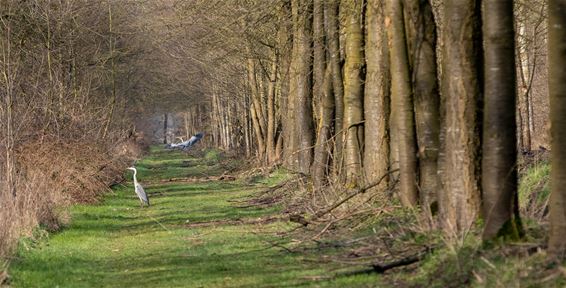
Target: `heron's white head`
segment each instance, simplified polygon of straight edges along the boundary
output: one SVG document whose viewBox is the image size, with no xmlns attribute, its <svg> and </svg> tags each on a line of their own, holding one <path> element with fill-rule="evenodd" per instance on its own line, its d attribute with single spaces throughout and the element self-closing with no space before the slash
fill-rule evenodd
<svg viewBox="0 0 566 288">
<path fill-rule="evenodd" d="M 127 169 L 134 171 L 136 171 L 136 168 L 134 167 L 128 167 Z"/>
</svg>

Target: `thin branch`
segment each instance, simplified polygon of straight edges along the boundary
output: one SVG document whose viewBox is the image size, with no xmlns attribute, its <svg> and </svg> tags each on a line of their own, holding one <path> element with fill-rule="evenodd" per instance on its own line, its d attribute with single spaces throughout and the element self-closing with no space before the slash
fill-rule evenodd
<svg viewBox="0 0 566 288">
<path fill-rule="evenodd" d="M 363 187 L 356 190 L 352 193 L 343 199 L 339 201 L 325 210 L 324 210 L 320 212 L 316 213 L 315 218 L 316 219 L 327 214 L 343 204 L 355 196 L 359 194 L 363 194 L 364 193 L 368 190 L 380 184 L 386 177 L 395 172 L 399 171 L 399 169 L 393 169 L 384 174 L 377 180 Z"/>
</svg>

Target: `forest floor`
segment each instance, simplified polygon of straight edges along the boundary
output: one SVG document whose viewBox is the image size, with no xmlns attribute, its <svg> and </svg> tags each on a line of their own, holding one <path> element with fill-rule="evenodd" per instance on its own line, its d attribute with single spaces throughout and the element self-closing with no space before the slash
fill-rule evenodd
<svg viewBox="0 0 566 288">
<path fill-rule="evenodd" d="M 520 195 L 521 206 L 529 208 L 523 212 L 526 235 L 524 239 L 510 243 L 482 243 L 479 236 L 482 229 L 471 228 L 464 238 L 450 238 L 422 227 L 413 211 L 405 211 L 392 201 L 357 216 L 336 221 L 300 224 L 302 218 L 288 221 L 302 209 L 300 205 L 307 196 L 294 197 L 302 187 L 290 185 L 297 182 L 296 176 L 279 169 L 241 172 L 244 163 L 213 150 L 187 154 L 153 147 L 149 155 L 137 163 L 138 179 L 145 187 L 152 205 L 141 209 L 128 171 L 124 184 L 118 185 L 97 204 L 76 205 L 69 208 L 70 220 L 62 230 L 52 233 L 38 228 L 34 236 L 21 240 L 16 255 L 10 264 L 7 285 L 13 287 L 566 287 L 566 265 L 548 262 L 545 247 L 548 225 L 546 220 L 548 192 L 548 163 L 544 161 L 526 165 L 522 171 Z"/>
<path fill-rule="evenodd" d="M 267 177 L 254 177 L 246 179 L 235 179 L 220 176 L 232 170 L 238 163 L 233 160 L 221 161 L 219 155 L 213 151 L 196 158 L 180 152 L 163 151 L 155 146 L 149 155 L 137 163 L 138 179 L 144 186 L 151 202 L 151 208 L 141 208 L 134 192 L 130 173 L 123 184 L 116 187 L 96 205 L 77 205 L 70 208 L 71 222 L 59 232 L 49 233 L 39 229 L 34 237 L 22 240 L 15 258 L 10 264 L 8 285 L 14 287 L 302 287 L 306 286 L 327 287 L 379 287 L 379 277 L 371 273 L 352 276 L 338 276 L 337 271 L 356 269 L 356 266 L 333 263 L 321 263 L 319 252 L 295 253 L 284 247 L 295 240 L 287 232 L 298 224 L 289 222 L 280 205 L 257 206 L 240 204 L 265 188 L 284 181 L 287 175 L 276 171 Z"/>
</svg>

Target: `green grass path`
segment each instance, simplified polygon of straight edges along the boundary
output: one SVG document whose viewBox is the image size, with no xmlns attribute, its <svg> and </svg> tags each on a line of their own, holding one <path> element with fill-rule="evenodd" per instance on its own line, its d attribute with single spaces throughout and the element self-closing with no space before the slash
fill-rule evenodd
<svg viewBox="0 0 566 288">
<path fill-rule="evenodd" d="M 237 208 L 232 201 L 252 194 L 262 188 L 282 180 L 282 174 L 250 184 L 239 181 L 213 181 L 198 183 L 158 181 L 175 177 L 202 177 L 206 175 L 220 175 L 225 169 L 212 157 L 198 159 L 176 152 L 164 152 L 154 147 L 150 155 L 138 163 L 138 180 L 144 185 L 152 203 L 151 207 L 141 209 L 134 193 L 129 173 L 127 185 L 117 188 L 96 205 L 79 205 L 71 207 L 72 222 L 65 229 L 38 241 L 22 240 L 17 256 L 10 266 L 11 286 L 16 287 L 307 287 L 371 287 L 377 285 L 375 276 L 340 277 L 331 281 L 313 281 L 320 275 L 331 275 L 330 267 L 311 261 L 305 261 L 305 256 L 272 247 L 271 242 L 284 240 L 276 232 L 290 228 L 290 224 L 285 221 L 258 223 L 258 219 L 277 216 L 279 208 Z"/>
</svg>

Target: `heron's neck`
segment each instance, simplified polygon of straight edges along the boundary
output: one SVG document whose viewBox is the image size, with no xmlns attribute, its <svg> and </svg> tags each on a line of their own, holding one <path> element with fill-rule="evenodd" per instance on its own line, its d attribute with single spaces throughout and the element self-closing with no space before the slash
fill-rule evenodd
<svg viewBox="0 0 566 288">
<path fill-rule="evenodd" d="M 136 181 L 137 181 L 136 177 L 137 173 L 137 170 L 134 170 L 133 178 L 135 182 Z"/>
</svg>

